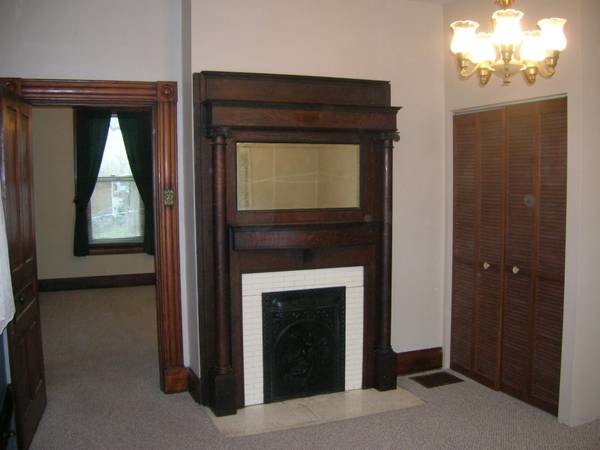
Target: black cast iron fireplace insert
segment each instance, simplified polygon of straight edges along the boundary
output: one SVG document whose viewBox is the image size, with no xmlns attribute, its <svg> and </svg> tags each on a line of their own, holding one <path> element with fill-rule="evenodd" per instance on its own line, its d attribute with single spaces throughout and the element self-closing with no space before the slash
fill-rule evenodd
<svg viewBox="0 0 600 450">
<path fill-rule="evenodd" d="M 264 397 L 265 403 L 345 390 L 345 287 L 315 289 L 262 293 L 263 329 Z"/>
</svg>

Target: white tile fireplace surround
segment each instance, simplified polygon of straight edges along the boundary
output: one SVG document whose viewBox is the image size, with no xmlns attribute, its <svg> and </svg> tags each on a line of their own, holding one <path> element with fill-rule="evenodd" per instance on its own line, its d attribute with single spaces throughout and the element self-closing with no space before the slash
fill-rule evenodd
<svg viewBox="0 0 600 450">
<path fill-rule="evenodd" d="M 244 274 L 242 274 L 243 349 L 245 406 L 260 404 L 264 403 L 263 371 L 263 335 L 262 312 L 262 294 L 266 292 L 274 292 L 333 287 L 346 287 L 345 322 L 345 390 L 362 389 L 363 353 L 364 274 L 362 266 L 350 267 Z"/>
</svg>

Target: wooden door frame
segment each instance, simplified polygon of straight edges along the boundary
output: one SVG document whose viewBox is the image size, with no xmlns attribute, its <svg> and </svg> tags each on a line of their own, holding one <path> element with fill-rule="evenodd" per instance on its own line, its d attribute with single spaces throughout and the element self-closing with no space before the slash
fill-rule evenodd
<svg viewBox="0 0 600 450">
<path fill-rule="evenodd" d="M 177 190 L 177 83 L 164 81 L 153 82 L 121 81 L 63 80 L 0 78 L 0 85 L 12 91 L 34 106 L 114 106 L 151 107 L 154 127 L 153 146 L 153 164 L 154 212 L 156 251 L 155 258 L 157 319 L 160 386 L 165 393 L 185 392 L 188 387 L 188 372 L 183 363 L 183 347 L 180 284 L 179 241 Z M 170 189 L 175 193 L 173 206 L 164 205 L 163 193 Z"/>
</svg>

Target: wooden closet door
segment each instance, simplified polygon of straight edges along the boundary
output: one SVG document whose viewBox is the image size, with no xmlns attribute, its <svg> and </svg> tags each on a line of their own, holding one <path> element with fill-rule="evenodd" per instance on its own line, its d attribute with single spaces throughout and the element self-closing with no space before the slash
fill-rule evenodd
<svg viewBox="0 0 600 450">
<path fill-rule="evenodd" d="M 505 294 L 503 327 L 501 388 L 508 393 L 556 414 L 558 409 L 562 331 L 566 191 L 566 99 L 512 106 L 507 109 L 508 167 L 506 257 Z"/>
<path fill-rule="evenodd" d="M 477 379 L 494 388 L 498 388 L 499 384 L 501 318 L 502 308 L 502 280 L 504 260 L 503 246 L 505 209 L 504 203 L 505 181 L 505 130 L 503 109 L 479 113 L 480 132 L 479 145 L 479 176 L 478 221 L 479 225 L 478 242 L 479 254 L 474 324 L 474 362 L 473 371 Z"/>
<path fill-rule="evenodd" d="M 451 368 L 470 375 L 473 364 L 473 328 L 478 253 L 476 238 L 478 227 L 476 220 L 477 213 L 478 183 L 478 121 L 476 115 L 463 115 L 454 117 L 454 149 L 453 248 L 452 299 L 451 334 Z"/>
<path fill-rule="evenodd" d="M 534 304 L 530 395 L 532 402 L 557 415 L 559 397 L 563 320 L 564 277 L 565 257 L 567 173 L 567 100 L 564 98 L 541 103 L 539 107 L 540 152 L 539 161 L 539 213 L 538 217 L 539 229 L 537 237 L 537 269 L 534 282 L 535 290 Z"/>
<path fill-rule="evenodd" d="M 537 227 L 537 207 L 536 176 L 539 164 L 537 151 L 538 137 L 536 114 L 537 104 L 524 104 L 507 108 L 508 166 L 507 200 L 508 210 L 506 241 L 506 264 L 502 354 L 502 372 L 501 379 L 502 389 L 515 396 L 526 399 L 529 385 L 530 357 L 530 332 L 532 325 L 532 299 L 535 241 L 535 231 Z"/>
<path fill-rule="evenodd" d="M 452 367 L 494 388 L 498 387 L 498 379 L 502 283 L 504 219 L 504 117 L 502 110 L 455 116 L 454 188 L 453 287 L 451 363 Z"/>
</svg>

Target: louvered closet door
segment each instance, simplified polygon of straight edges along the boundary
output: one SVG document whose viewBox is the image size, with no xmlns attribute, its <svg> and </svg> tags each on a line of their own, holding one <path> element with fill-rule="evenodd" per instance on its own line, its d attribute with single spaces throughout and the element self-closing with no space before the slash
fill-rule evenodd
<svg viewBox="0 0 600 450">
<path fill-rule="evenodd" d="M 497 389 L 499 384 L 500 346 L 502 291 L 504 223 L 505 162 L 504 115 L 503 109 L 479 113 L 480 134 L 479 145 L 479 187 L 478 210 L 479 233 L 478 237 L 479 256 L 474 325 L 475 330 L 474 363 L 473 370 L 475 378 Z"/>
<path fill-rule="evenodd" d="M 470 373 L 473 363 L 473 339 L 474 299 L 476 288 L 476 267 L 478 259 L 476 244 L 477 225 L 475 220 L 477 208 L 478 186 L 477 168 L 478 162 L 478 121 L 476 115 L 466 115 L 454 117 L 454 199 L 453 238 L 453 267 L 451 337 L 451 368 L 466 373 Z"/>
<path fill-rule="evenodd" d="M 503 111 L 495 111 L 459 116 L 455 117 L 454 192 L 454 247 L 451 366 L 492 387 L 498 387 L 499 345 L 501 305 L 503 252 L 504 196 L 504 136 Z"/>
<path fill-rule="evenodd" d="M 566 191 L 566 99 L 508 107 L 507 114 L 508 155 L 508 216 L 507 220 L 505 294 L 503 329 L 501 387 L 505 391 L 555 414 L 558 409 L 562 323 Z"/>
<path fill-rule="evenodd" d="M 556 414 L 558 409 L 562 331 L 565 234 L 567 133 L 566 98 L 512 106 L 496 110 L 456 116 L 454 120 L 454 193 L 453 282 L 451 346 L 451 367 L 489 386 L 499 389 Z"/>
<path fill-rule="evenodd" d="M 531 378 L 530 398 L 532 402 L 557 415 L 560 379 L 562 337 L 566 219 L 567 131 L 567 99 L 558 99 L 540 104 L 539 111 L 540 146 L 539 167 L 539 205 L 538 264 L 534 284 L 535 288 L 532 345 Z"/>
<path fill-rule="evenodd" d="M 530 359 L 530 331 L 532 324 L 532 278 L 537 207 L 534 176 L 537 172 L 538 163 L 537 152 L 537 125 L 535 104 L 526 104 L 508 108 L 507 114 L 508 138 L 508 222 L 506 238 L 506 285 L 504 312 L 502 354 L 502 389 L 520 398 L 526 399 L 529 385 Z"/>
</svg>

